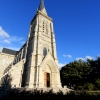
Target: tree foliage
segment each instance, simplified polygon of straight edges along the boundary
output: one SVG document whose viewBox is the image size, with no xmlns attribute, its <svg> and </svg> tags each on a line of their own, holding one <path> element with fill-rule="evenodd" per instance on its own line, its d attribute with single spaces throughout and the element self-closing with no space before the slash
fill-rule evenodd
<svg viewBox="0 0 100 100">
<path fill-rule="evenodd" d="M 75 61 L 68 63 L 70 64 L 67 64 L 63 67 L 62 67 L 60 71 L 62 86 L 67 85 L 69 87 L 73 87 L 77 89 L 79 87 L 83 88 L 81 87 L 83 87 L 84 90 L 86 87 L 86 85 L 89 90 L 88 86 L 89 87 L 91 87 L 91 89 L 97 88 L 95 89 L 100 89 L 100 57 L 96 57 L 98 58 L 96 60 L 92 60 L 88 59 L 86 61 L 80 60 L 77 61 L 76 59 Z"/>
</svg>

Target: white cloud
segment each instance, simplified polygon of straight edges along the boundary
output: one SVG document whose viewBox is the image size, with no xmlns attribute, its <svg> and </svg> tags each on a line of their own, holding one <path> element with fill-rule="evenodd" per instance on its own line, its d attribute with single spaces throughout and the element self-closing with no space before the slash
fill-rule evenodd
<svg viewBox="0 0 100 100">
<path fill-rule="evenodd" d="M 4 31 L 0 25 L 0 36 L 4 38 L 7 37 L 5 38 L 9 38 L 10 37 L 8 33 L 6 31 L 5 33 L 5 29 Z"/>
<path fill-rule="evenodd" d="M 11 42 L 20 42 L 20 44 L 23 40 L 23 38 L 22 37 L 14 36 L 10 36 L 10 38 L 8 40 Z"/>
<path fill-rule="evenodd" d="M 15 50 L 19 50 L 21 47 L 25 42 L 26 41 L 25 38 L 16 36 L 10 36 L 0 25 L 0 52 L 2 48 L 3 47 Z"/>
<path fill-rule="evenodd" d="M 91 60 L 95 58 L 91 56 L 90 56 L 86 56 L 86 59 L 90 59 Z"/>
<path fill-rule="evenodd" d="M 71 55 L 63 55 L 63 57 L 73 58 L 72 57 Z"/>
<path fill-rule="evenodd" d="M 83 60 L 83 61 L 87 59 L 80 57 L 75 59 L 78 60 Z"/>
<path fill-rule="evenodd" d="M 93 59 L 95 58 L 91 56 L 86 56 L 85 58 L 79 57 L 80 58 L 76 58 L 76 60 L 80 60 L 80 59 L 84 61 L 88 59 L 92 60 Z"/>
<path fill-rule="evenodd" d="M 59 69 L 66 65 L 68 63 L 58 63 Z"/>
<path fill-rule="evenodd" d="M 4 42 L 10 44 L 10 41 L 5 39 Z"/>
</svg>

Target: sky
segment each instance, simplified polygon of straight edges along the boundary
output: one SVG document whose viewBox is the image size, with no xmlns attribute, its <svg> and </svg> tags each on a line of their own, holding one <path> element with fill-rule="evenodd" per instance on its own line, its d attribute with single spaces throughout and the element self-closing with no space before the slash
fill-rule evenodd
<svg viewBox="0 0 100 100">
<path fill-rule="evenodd" d="M 96 57 L 100 56 L 100 0 L 44 0 L 45 7 L 48 15 L 50 17 L 53 19 L 54 29 L 54 31 L 56 42 L 57 55 L 60 68 L 66 64 L 67 64 L 76 60 L 82 59 L 82 60 L 86 61 L 87 58 L 92 59 L 96 59 Z M 23 44 L 24 44 L 27 39 L 29 32 L 30 23 L 32 19 L 36 13 L 37 10 L 40 2 L 40 0 L 0 0 L 0 51 L 2 50 L 2 46 L 3 47 L 15 50 L 19 50 Z"/>
</svg>

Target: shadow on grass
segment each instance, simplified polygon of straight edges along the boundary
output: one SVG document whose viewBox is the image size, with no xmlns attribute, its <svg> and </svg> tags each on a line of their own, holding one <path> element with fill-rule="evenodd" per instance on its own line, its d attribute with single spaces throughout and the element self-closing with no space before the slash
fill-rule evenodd
<svg viewBox="0 0 100 100">
<path fill-rule="evenodd" d="M 0 83 L 0 100 L 1 100 L 1 98 L 5 96 L 7 93 L 8 95 L 8 93 L 11 88 L 11 83 L 12 79 L 10 75 L 8 74 L 6 74 L 1 78 Z"/>
<path fill-rule="evenodd" d="M 93 100 L 100 100 L 100 93 L 98 90 L 97 92 L 91 91 L 87 92 L 89 91 L 72 91 L 65 94 L 64 95 L 62 91 L 56 92 L 58 93 L 53 92 L 53 90 L 52 89 L 48 91 L 33 89 L 28 90 L 28 88 L 11 88 L 11 83 L 12 79 L 10 75 L 8 74 L 6 74 L 1 80 L 0 85 L 1 83 L 0 92 L 0 100 L 12 100 L 16 99 L 21 100 L 32 100 L 36 98 L 37 100 L 40 99 L 48 100 L 57 99 L 66 99 L 75 100 L 73 99 L 80 100 L 86 100 L 84 99 Z"/>
<path fill-rule="evenodd" d="M 4 95 L 6 96 L 1 99 L 0 100 L 9 100 L 7 99 L 12 100 L 16 99 L 20 100 L 24 100 L 22 99 L 27 100 L 29 100 L 38 99 L 36 100 L 41 99 L 49 100 L 54 99 L 66 99 L 75 100 L 73 99 L 82 100 L 86 99 L 91 100 L 99 100 L 100 98 L 100 92 L 96 93 L 91 93 L 84 91 L 75 91 L 77 92 L 73 91 L 75 92 L 70 92 L 65 95 L 63 95 L 62 91 L 55 93 L 54 94 L 53 90 L 47 91 L 49 92 L 43 92 L 45 91 L 41 90 L 40 91 L 36 89 L 35 90 L 31 90 L 29 91 L 25 89 L 10 89 L 8 93 L 9 94 Z"/>
</svg>

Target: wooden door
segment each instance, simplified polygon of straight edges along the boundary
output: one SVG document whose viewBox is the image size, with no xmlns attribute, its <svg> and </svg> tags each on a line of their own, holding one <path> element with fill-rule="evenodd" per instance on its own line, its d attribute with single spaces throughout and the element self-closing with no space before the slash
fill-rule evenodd
<svg viewBox="0 0 100 100">
<path fill-rule="evenodd" d="M 44 73 L 44 86 L 47 87 L 47 73 Z"/>
<path fill-rule="evenodd" d="M 47 73 L 47 87 L 50 87 L 50 73 Z"/>
<path fill-rule="evenodd" d="M 50 87 L 50 73 L 46 73 L 45 71 L 44 76 L 44 86 L 46 87 Z"/>
</svg>

